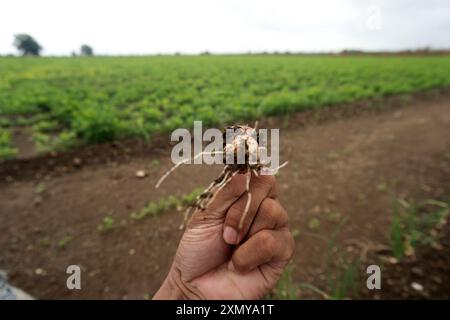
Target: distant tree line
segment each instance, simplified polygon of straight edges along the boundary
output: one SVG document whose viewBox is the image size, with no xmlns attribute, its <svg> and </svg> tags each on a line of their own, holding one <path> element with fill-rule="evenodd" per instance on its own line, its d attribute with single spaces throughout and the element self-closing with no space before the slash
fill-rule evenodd
<svg viewBox="0 0 450 320">
<path fill-rule="evenodd" d="M 316 52 L 312 53 L 304 52 L 286 51 L 282 52 L 278 51 L 268 52 L 251 52 L 236 54 L 228 54 L 231 55 L 308 55 L 446 55 L 450 54 L 450 49 L 435 49 L 428 47 L 415 49 L 398 51 L 367 51 L 356 49 L 345 49 L 339 52 Z M 33 37 L 27 34 L 18 34 L 14 36 L 14 45 L 23 56 L 39 56 L 43 48 Z M 93 56 L 94 52 L 93 48 L 86 44 L 82 44 L 78 52 L 72 51 L 71 56 Z M 208 51 L 202 51 L 199 55 L 204 56 L 214 55 Z M 177 51 L 174 55 L 178 56 L 183 54 Z"/>
<path fill-rule="evenodd" d="M 20 53 L 24 56 L 39 56 L 43 48 L 33 37 L 27 34 L 18 34 L 14 36 L 14 45 Z M 89 45 L 83 44 L 80 48 L 79 55 L 83 56 L 93 56 L 94 52 L 93 48 Z M 78 54 L 72 51 L 72 56 L 78 55 Z"/>
</svg>

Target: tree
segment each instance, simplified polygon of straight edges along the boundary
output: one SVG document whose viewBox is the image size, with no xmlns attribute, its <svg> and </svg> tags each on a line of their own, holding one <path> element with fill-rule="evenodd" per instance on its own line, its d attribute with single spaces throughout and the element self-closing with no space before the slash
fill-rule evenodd
<svg viewBox="0 0 450 320">
<path fill-rule="evenodd" d="M 80 49 L 80 54 L 83 56 L 93 56 L 94 54 L 92 47 L 91 47 L 88 45 L 82 45 Z"/>
<path fill-rule="evenodd" d="M 20 51 L 21 51 L 24 56 L 39 56 L 41 50 L 43 49 L 33 37 L 27 34 L 17 34 L 16 36 L 15 34 L 14 46 Z"/>
</svg>

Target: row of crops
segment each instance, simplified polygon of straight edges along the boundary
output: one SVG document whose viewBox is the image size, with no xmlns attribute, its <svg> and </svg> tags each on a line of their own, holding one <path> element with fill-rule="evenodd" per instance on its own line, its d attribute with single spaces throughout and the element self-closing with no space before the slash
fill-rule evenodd
<svg viewBox="0 0 450 320">
<path fill-rule="evenodd" d="M 148 138 L 155 132 L 168 131 L 181 126 L 191 127 L 194 120 L 202 120 L 208 125 L 217 125 L 314 108 L 370 97 L 378 97 L 450 85 L 450 57 L 380 57 L 360 56 L 356 57 L 324 56 L 181 56 L 177 57 L 107 57 L 85 58 L 0 58 L 0 158 L 13 157 L 16 151 L 11 141 L 11 129 L 20 126 L 30 128 L 38 150 L 43 151 L 71 148 L 84 144 L 97 143 L 128 137 L 138 136 Z"/>
</svg>

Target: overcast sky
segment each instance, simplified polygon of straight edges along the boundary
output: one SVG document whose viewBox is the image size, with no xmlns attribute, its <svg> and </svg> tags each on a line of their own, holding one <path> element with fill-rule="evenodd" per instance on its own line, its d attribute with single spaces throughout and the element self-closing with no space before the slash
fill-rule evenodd
<svg viewBox="0 0 450 320">
<path fill-rule="evenodd" d="M 311 0 L 305 1 L 297 0 L 137 0 L 0 0 L 0 54 L 17 52 L 12 44 L 14 33 L 29 33 L 43 46 L 45 55 L 67 55 L 85 43 L 92 46 L 97 54 L 145 54 L 181 52 L 186 53 L 198 53 L 206 50 L 215 53 L 224 53 L 268 51 L 336 51 L 346 48 L 373 50 L 394 50 L 429 46 L 437 48 L 450 48 L 450 0 Z"/>
</svg>

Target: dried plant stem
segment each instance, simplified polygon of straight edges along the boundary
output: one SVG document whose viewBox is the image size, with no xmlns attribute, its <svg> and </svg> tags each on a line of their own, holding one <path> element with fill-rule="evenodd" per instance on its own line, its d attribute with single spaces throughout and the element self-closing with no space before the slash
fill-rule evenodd
<svg viewBox="0 0 450 320">
<path fill-rule="evenodd" d="M 183 222 L 179 229 L 184 229 L 188 223 L 189 215 L 193 208 L 198 208 L 204 210 L 215 198 L 217 194 L 231 179 L 234 173 L 232 175 L 228 165 L 224 167 L 224 168 L 218 178 L 217 178 L 203 191 L 201 195 L 197 196 L 195 204 L 191 205 L 185 210 Z M 210 192 L 214 186 L 220 186 L 215 192 Z M 206 205 L 203 203 L 207 202 Z"/>
</svg>

